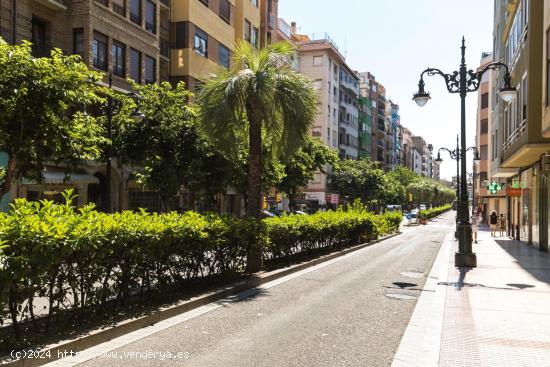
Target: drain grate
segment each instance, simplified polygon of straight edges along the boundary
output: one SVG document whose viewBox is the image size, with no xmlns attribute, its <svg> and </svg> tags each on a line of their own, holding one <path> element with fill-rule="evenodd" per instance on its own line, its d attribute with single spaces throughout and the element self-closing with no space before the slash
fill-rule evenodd
<svg viewBox="0 0 550 367">
<path fill-rule="evenodd" d="M 420 278 L 424 277 L 424 274 L 420 272 L 413 271 L 409 271 L 407 272 L 403 272 L 399 274 L 406 277 L 415 278 Z"/>
<path fill-rule="evenodd" d="M 403 300 L 414 300 L 417 298 L 414 296 L 406 294 L 392 293 L 384 293 L 385 296 L 389 298 Z"/>
</svg>

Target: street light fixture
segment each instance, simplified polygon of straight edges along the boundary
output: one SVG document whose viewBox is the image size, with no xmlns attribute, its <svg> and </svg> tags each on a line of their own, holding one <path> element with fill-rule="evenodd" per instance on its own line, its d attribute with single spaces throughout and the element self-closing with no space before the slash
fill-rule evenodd
<svg viewBox="0 0 550 367">
<path fill-rule="evenodd" d="M 114 116 L 120 113 L 122 106 L 122 100 L 114 98 L 108 94 L 106 103 L 101 106 L 107 119 L 107 136 L 110 142 L 112 142 L 112 120 Z M 111 143 L 108 143 L 106 150 L 106 181 L 104 209 L 107 213 L 112 213 L 111 186 L 112 169 L 111 154 Z M 132 92 L 127 95 L 132 98 L 136 104 L 136 108 L 132 112 L 130 116 L 138 123 L 142 121 L 145 116 L 140 109 L 140 98 L 138 94 Z M 112 89 L 112 72 L 109 72 L 108 79 L 108 85 L 109 89 Z"/>
<path fill-rule="evenodd" d="M 424 90 L 425 83 L 423 79 L 424 73 L 429 76 L 438 75 L 444 78 L 448 93 L 459 93 L 461 102 L 461 152 L 466 152 L 466 109 L 465 100 L 468 92 L 474 92 L 478 91 L 483 74 L 489 70 L 497 70 L 503 68 L 505 71 L 503 87 L 499 90 L 500 97 L 505 101 L 510 101 L 516 94 L 516 90 L 511 84 L 511 79 L 509 70 L 506 64 L 499 62 L 494 62 L 489 64 L 479 72 L 467 69 L 465 59 L 465 40 L 463 36 L 461 50 L 461 62 L 459 71 L 455 71 L 451 74 L 447 74 L 438 69 L 432 68 L 428 68 L 420 74 L 420 80 L 418 84 L 418 92 L 414 94 L 413 99 L 420 106 L 424 106 L 430 98 L 429 93 Z M 461 168 L 460 197 L 458 211 L 458 216 L 460 221 L 458 229 L 459 245 L 459 249 L 455 256 L 455 266 L 462 267 L 472 268 L 477 266 L 476 254 L 472 252 L 472 234 L 471 225 L 469 221 L 468 199 L 468 195 L 466 183 L 466 155 L 461 153 Z"/>
</svg>

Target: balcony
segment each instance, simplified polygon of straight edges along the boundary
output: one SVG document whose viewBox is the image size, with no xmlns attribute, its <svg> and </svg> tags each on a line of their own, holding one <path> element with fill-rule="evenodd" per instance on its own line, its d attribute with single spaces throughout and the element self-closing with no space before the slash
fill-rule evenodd
<svg viewBox="0 0 550 367">
<path fill-rule="evenodd" d="M 65 11 L 67 10 L 67 6 L 65 4 L 63 0 L 35 0 L 36 2 L 49 8 L 55 10 Z"/>
<path fill-rule="evenodd" d="M 31 48 L 33 56 L 38 58 L 43 57 L 50 57 L 51 55 L 51 51 L 53 48 L 51 44 L 47 43 L 36 43 L 38 44 L 33 44 Z"/>
</svg>

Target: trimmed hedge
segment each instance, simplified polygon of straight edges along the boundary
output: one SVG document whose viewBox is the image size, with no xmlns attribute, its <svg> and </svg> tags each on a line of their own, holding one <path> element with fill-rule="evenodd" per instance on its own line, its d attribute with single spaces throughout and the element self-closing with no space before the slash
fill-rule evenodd
<svg viewBox="0 0 550 367">
<path fill-rule="evenodd" d="M 451 210 L 452 206 L 453 205 L 447 204 L 442 206 L 432 208 L 425 210 L 421 210 L 419 214 L 421 218 L 431 219 L 449 210 Z"/>
<path fill-rule="evenodd" d="M 46 328 L 58 318 L 53 317 L 66 310 L 78 317 L 92 310 L 103 311 L 106 304 L 121 304 L 146 298 L 152 293 L 183 286 L 189 281 L 207 281 L 212 278 L 245 272 L 247 248 L 256 243 L 262 243 L 265 261 L 270 262 L 282 260 L 291 256 L 304 255 L 346 247 L 375 239 L 384 234 L 397 231 L 402 217 L 395 213 L 378 215 L 355 209 L 347 211 L 325 212 L 306 216 L 294 215 L 266 219 L 261 222 L 213 214 L 203 215 L 193 212 L 183 214 L 171 213 L 124 212 L 112 214 L 98 213 L 91 205 L 77 210 L 72 205 L 69 197 L 66 205 L 55 204 L 49 201 L 29 202 L 23 199 L 16 200 L 10 214 L 0 214 L 0 323 L 10 319 L 16 333 L 18 323 L 28 320 L 43 322 Z"/>
</svg>

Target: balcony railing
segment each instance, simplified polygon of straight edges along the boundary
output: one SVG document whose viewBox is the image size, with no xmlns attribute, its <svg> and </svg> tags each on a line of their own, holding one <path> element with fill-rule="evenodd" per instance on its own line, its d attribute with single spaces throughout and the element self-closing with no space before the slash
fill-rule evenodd
<svg viewBox="0 0 550 367">
<path fill-rule="evenodd" d="M 34 0 L 37 2 L 51 9 L 58 10 L 66 10 L 67 8 L 63 0 Z"/>
<path fill-rule="evenodd" d="M 114 2 L 112 4 L 113 11 L 118 14 L 125 17 L 126 15 L 126 11 L 125 7 L 118 4 Z"/>
<path fill-rule="evenodd" d="M 33 44 L 31 49 L 34 57 L 50 57 L 51 55 L 52 45 L 47 43 L 36 43 L 38 44 Z"/>
<path fill-rule="evenodd" d="M 509 148 L 525 131 L 526 127 L 526 120 L 523 120 L 519 126 L 514 130 L 504 142 L 503 145 L 503 150 L 505 150 Z"/>
</svg>

